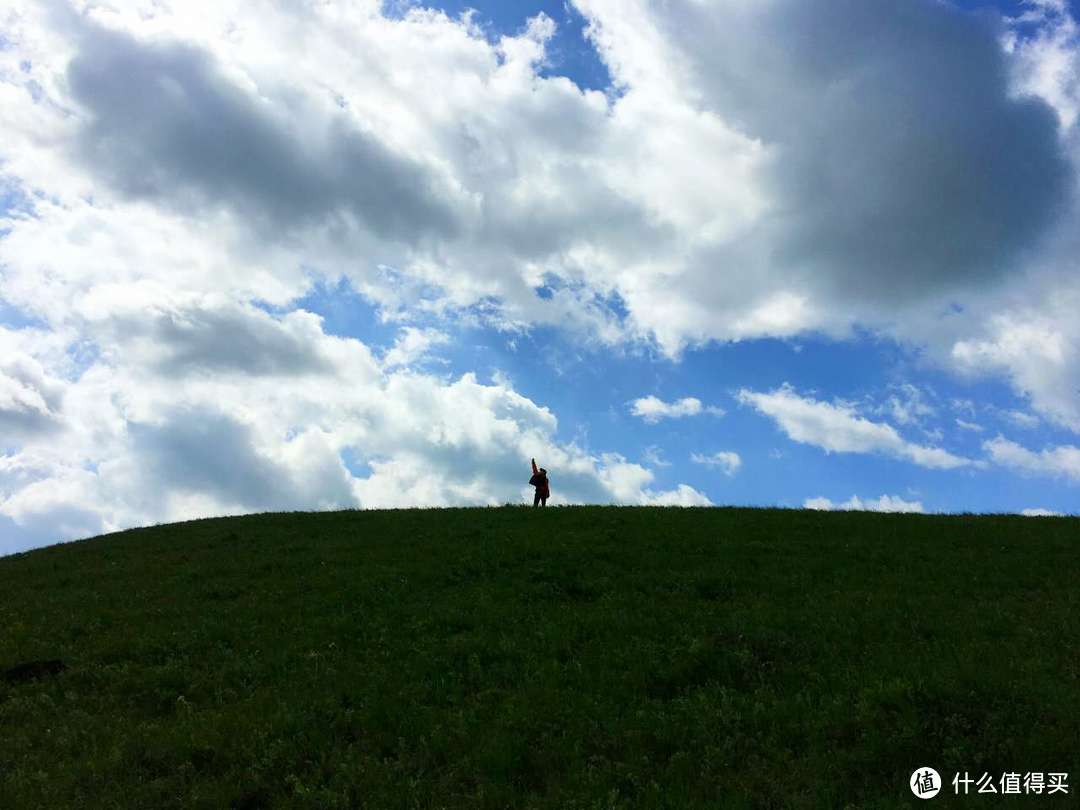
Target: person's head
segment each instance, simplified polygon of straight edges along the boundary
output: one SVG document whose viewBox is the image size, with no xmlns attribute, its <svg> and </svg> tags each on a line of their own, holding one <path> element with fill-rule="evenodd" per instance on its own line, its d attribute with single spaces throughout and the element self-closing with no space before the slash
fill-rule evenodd
<svg viewBox="0 0 1080 810">
<path fill-rule="evenodd" d="M 541 467 L 540 469 L 539 467 L 539 472 L 544 475 L 548 474 L 547 473 L 546 469 Z"/>
</svg>

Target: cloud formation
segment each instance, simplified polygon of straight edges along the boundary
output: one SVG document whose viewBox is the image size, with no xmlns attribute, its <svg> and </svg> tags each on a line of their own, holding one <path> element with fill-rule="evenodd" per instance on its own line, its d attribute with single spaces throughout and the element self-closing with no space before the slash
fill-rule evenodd
<svg viewBox="0 0 1080 810">
<path fill-rule="evenodd" d="M 716 406 L 704 406 L 699 399 L 692 397 L 687 397 L 668 403 L 653 395 L 637 399 L 630 403 L 630 409 L 632 414 L 639 417 L 648 424 L 655 424 L 664 419 L 677 419 L 707 413 L 717 416 L 724 416 L 724 410 Z"/>
<path fill-rule="evenodd" d="M 1065 445 L 1047 448 L 1040 451 L 1033 451 L 1003 437 L 999 436 L 994 439 L 984 442 L 983 446 L 994 463 L 1013 469 L 1032 474 L 1062 477 L 1071 481 L 1080 483 L 1080 447 Z"/>
<path fill-rule="evenodd" d="M 864 500 L 855 495 L 841 504 L 824 497 L 809 498 L 804 501 L 804 508 L 817 510 L 832 511 L 869 511 L 891 513 L 926 513 L 921 501 L 906 501 L 897 496 L 883 495 L 878 498 Z"/>
<path fill-rule="evenodd" d="M 728 477 L 734 476 L 742 466 L 742 460 L 738 453 L 731 451 L 718 451 L 711 454 L 691 453 L 691 462 L 719 470 Z"/>
<path fill-rule="evenodd" d="M 130 197 L 168 204 L 195 211 L 224 206 L 269 230 L 293 229 L 314 221 L 350 217 L 383 238 L 412 241 L 432 232 L 447 236 L 456 230 L 457 210 L 465 207 L 442 187 L 437 172 L 390 148 L 378 134 L 353 125 L 327 98 L 289 92 L 282 86 L 245 87 L 231 79 L 209 51 L 188 43 L 137 39 L 129 34 L 72 17 L 71 24 L 79 49 L 65 71 L 72 98 L 86 116 L 73 147 L 80 160 L 114 188 Z"/>
<path fill-rule="evenodd" d="M 261 341 L 245 369 L 197 362 L 161 364 L 193 344 L 189 330 L 154 330 L 161 313 L 148 309 L 140 320 L 129 311 L 119 316 L 129 337 L 123 352 L 105 351 L 80 377 L 62 382 L 56 437 L 29 438 L 0 458 L 0 509 L 23 544 L 39 543 L 149 522 L 262 510 L 496 504 L 521 502 L 527 486 L 529 457 L 536 457 L 553 471 L 553 502 L 708 505 L 709 499 L 686 484 L 658 490 L 651 471 L 616 454 L 591 454 L 571 442 L 558 441 L 556 415 L 514 391 L 506 381 L 483 384 L 472 373 L 451 380 L 379 362 L 370 349 L 358 340 L 326 335 L 317 316 L 296 311 L 276 318 L 258 310 L 235 310 L 227 319 L 186 307 L 176 317 L 202 331 L 194 345 L 216 345 L 237 332 L 237 321 L 250 321 L 241 333 Z M 308 363 L 299 369 L 279 358 L 293 357 L 290 335 L 305 334 Z M 120 327 L 111 321 L 96 324 L 95 337 L 107 350 Z"/>
<path fill-rule="evenodd" d="M 430 349 L 450 342 L 450 336 L 436 329 L 405 326 L 400 332 L 394 344 L 384 355 L 382 360 L 384 368 L 391 368 L 411 365 L 426 357 Z"/>
<path fill-rule="evenodd" d="M 1003 280 L 1063 213 L 1073 169 L 1058 137 L 1058 122 L 1050 105 L 1037 96 L 1014 94 L 1006 54 L 999 45 L 1002 23 L 928 0 L 877 5 L 841 0 L 809 5 L 792 0 L 749 4 L 735 1 L 650 3 L 588 0 L 579 4 L 593 20 L 596 43 L 630 100 L 642 95 L 673 106 L 672 97 L 692 103 L 701 114 L 760 147 L 746 186 L 755 189 L 742 208 L 755 211 L 744 227 L 715 240 L 696 239 L 679 270 L 647 290 L 672 313 L 672 281 L 686 297 L 677 304 L 685 334 L 793 333 L 805 328 L 843 328 L 846 322 L 891 320 L 896 307 Z M 738 317 L 727 308 L 733 296 L 742 303 Z M 748 317 L 757 299 L 761 317 Z"/>
<path fill-rule="evenodd" d="M 960 371 L 972 374 L 1003 373 L 1052 421 L 1075 432 L 1080 432 L 1080 351 L 1080 320 L 1075 317 L 1076 307 L 1080 305 L 1080 291 L 1058 286 L 1055 290 L 1032 290 L 1035 300 L 996 315 L 983 327 L 981 336 L 958 340 L 951 346 L 951 359 Z"/>
<path fill-rule="evenodd" d="M 926 0 L 906 0 L 879 10 L 851 0 L 830 0 L 812 8 L 791 0 L 764 4 L 582 0 L 577 4 L 620 93 L 583 92 L 565 78 L 538 75 L 555 23 L 540 14 L 519 35 L 488 42 L 469 22 L 417 7 L 391 19 L 376 4 L 251 10 L 239 4 L 217 4 L 177 17 L 163 7 L 141 15 L 127 8 L 46 14 L 21 7 L 13 18 L 12 42 L 28 46 L 32 69 L 12 82 L 35 83 L 38 109 L 62 150 L 99 195 L 141 200 L 181 214 L 224 217 L 244 250 L 302 246 L 309 266 L 349 275 L 386 297 L 375 268 L 382 263 L 434 290 L 443 307 L 493 302 L 492 316 L 509 323 L 562 323 L 604 340 L 647 339 L 672 354 L 695 342 L 796 334 L 811 328 L 843 333 L 852 323 L 891 320 L 897 301 L 925 301 L 1002 279 L 1060 216 L 1072 172 L 1053 107 L 1038 94 L 1016 94 L 1001 22 Z M 345 269 L 340 247 L 362 256 L 367 266 Z M 544 277 L 557 280 L 555 296 L 534 294 Z M 616 296 L 624 316 L 603 305 Z"/>
<path fill-rule="evenodd" d="M 786 385 L 769 393 L 741 389 L 736 399 L 773 419 L 789 438 L 794 441 L 819 447 L 827 452 L 858 453 L 877 453 L 908 461 L 931 469 L 952 469 L 972 464 L 971 460 L 957 456 L 941 448 L 921 445 L 906 440 L 889 424 L 872 421 L 858 415 L 851 406 L 844 404 L 832 404 L 799 396 L 791 386 Z"/>
<path fill-rule="evenodd" d="M 62 395 L 62 386 L 59 381 L 50 379 L 41 364 L 33 357 L 12 352 L 0 360 L 0 432 L 9 439 L 22 439 L 48 432 L 57 427 Z"/>
<path fill-rule="evenodd" d="M 1064 513 L 1059 512 L 1042 508 L 1026 508 L 1021 510 L 1020 514 L 1027 517 L 1059 517 L 1064 516 Z"/>
</svg>

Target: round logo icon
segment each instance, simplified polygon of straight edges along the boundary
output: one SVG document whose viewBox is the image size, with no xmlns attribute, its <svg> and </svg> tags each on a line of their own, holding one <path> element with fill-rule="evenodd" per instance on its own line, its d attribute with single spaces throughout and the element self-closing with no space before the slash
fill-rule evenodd
<svg viewBox="0 0 1080 810">
<path fill-rule="evenodd" d="M 942 787 L 941 779 L 937 771 L 928 767 L 921 767 L 912 773 L 909 784 L 913 794 L 920 799 L 929 799 L 937 795 Z"/>
</svg>

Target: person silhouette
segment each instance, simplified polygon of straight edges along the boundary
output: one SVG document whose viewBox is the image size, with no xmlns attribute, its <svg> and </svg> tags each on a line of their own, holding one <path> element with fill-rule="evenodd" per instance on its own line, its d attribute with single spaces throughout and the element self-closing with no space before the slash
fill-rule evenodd
<svg viewBox="0 0 1080 810">
<path fill-rule="evenodd" d="M 534 502 L 533 506 L 546 506 L 546 502 L 550 495 L 549 483 L 546 469 L 537 467 L 535 459 L 532 459 L 532 468 L 533 474 L 528 483 L 535 487 Z"/>
</svg>

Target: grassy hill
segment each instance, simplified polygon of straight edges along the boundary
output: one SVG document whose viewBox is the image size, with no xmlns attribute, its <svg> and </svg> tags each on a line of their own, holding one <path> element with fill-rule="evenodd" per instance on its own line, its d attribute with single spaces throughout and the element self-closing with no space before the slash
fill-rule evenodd
<svg viewBox="0 0 1080 810">
<path fill-rule="evenodd" d="M 0 671 L 34 659 L 59 659 L 64 671 L 0 679 L 0 808 L 127 807 L 513 808 L 898 807 L 919 804 L 906 785 L 915 767 L 934 766 L 950 783 L 953 772 L 1069 771 L 1070 795 L 1023 797 L 971 796 L 963 806 L 1074 806 L 1080 789 L 1080 520 L 997 516 L 930 516 L 736 509 L 568 508 L 541 510 L 503 508 L 258 515 L 145 528 L 0 559 Z M 933 801 L 948 807 L 952 785 Z"/>
</svg>

